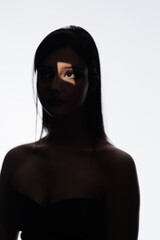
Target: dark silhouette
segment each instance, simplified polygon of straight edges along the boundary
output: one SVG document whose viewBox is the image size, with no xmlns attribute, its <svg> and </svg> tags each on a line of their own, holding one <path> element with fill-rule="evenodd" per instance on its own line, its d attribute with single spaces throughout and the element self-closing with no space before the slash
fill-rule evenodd
<svg viewBox="0 0 160 240">
<path fill-rule="evenodd" d="M 34 67 L 37 78 L 37 93 L 43 109 L 43 123 L 42 130 L 46 131 L 46 137 L 41 137 L 39 141 L 19 146 L 9 151 L 4 160 L 1 172 L 0 185 L 0 240 L 17 240 L 18 231 L 22 231 L 21 236 L 22 240 L 50 240 L 63 239 L 86 240 L 90 239 L 123 240 L 136 240 L 138 233 L 139 209 L 139 190 L 135 165 L 131 156 L 123 151 L 118 149 L 110 143 L 104 131 L 101 107 L 101 81 L 99 57 L 96 45 L 90 34 L 80 27 L 71 26 L 51 32 L 41 43 L 35 52 Z"/>
</svg>

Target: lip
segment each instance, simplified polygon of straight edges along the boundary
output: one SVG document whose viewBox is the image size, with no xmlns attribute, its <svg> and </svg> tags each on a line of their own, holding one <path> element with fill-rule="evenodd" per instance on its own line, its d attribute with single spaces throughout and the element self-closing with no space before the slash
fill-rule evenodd
<svg viewBox="0 0 160 240">
<path fill-rule="evenodd" d="M 62 99 L 55 97 L 53 97 L 49 99 L 48 102 L 50 105 L 55 106 L 60 106 L 66 103 L 67 102 Z"/>
</svg>

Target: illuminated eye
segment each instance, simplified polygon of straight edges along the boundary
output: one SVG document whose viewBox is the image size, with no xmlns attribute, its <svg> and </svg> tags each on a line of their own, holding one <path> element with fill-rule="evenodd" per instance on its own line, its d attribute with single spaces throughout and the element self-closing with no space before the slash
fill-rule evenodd
<svg viewBox="0 0 160 240">
<path fill-rule="evenodd" d="M 70 79 L 75 79 L 75 75 L 73 71 L 67 71 L 65 75 L 65 77 L 69 78 Z"/>
</svg>

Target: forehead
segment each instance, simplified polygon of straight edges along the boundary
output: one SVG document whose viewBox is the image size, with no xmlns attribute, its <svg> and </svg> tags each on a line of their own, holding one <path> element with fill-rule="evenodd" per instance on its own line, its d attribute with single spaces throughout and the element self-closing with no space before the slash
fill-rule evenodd
<svg viewBox="0 0 160 240">
<path fill-rule="evenodd" d="M 76 65 L 80 67 L 86 67 L 86 65 L 84 61 L 73 49 L 69 47 L 65 47 L 65 48 L 60 49 L 53 52 L 49 55 L 47 56 L 43 62 L 43 64 L 45 64 L 52 65 L 57 63 L 58 62 L 64 62 L 72 65 Z"/>
</svg>

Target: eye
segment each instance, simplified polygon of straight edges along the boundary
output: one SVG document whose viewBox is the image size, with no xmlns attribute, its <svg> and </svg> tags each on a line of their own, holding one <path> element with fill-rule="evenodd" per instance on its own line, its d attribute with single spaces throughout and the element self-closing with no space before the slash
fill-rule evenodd
<svg viewBox="0 0 160 240">
<path fill-rule="evenodd" d="M 52 70 L 46 67 L 42 67 L 38 69 L 38 78 L 43 79 L 51 79 L 53 76 L 53 72 L 51 71 Z"/>
<path fill-rule="evenodd" d="M 72 70 L 66 72 L 64 77 L 68 79 L 75 79 L 76 77 L 74 71 L 70 71 Z"/>
</svg>

